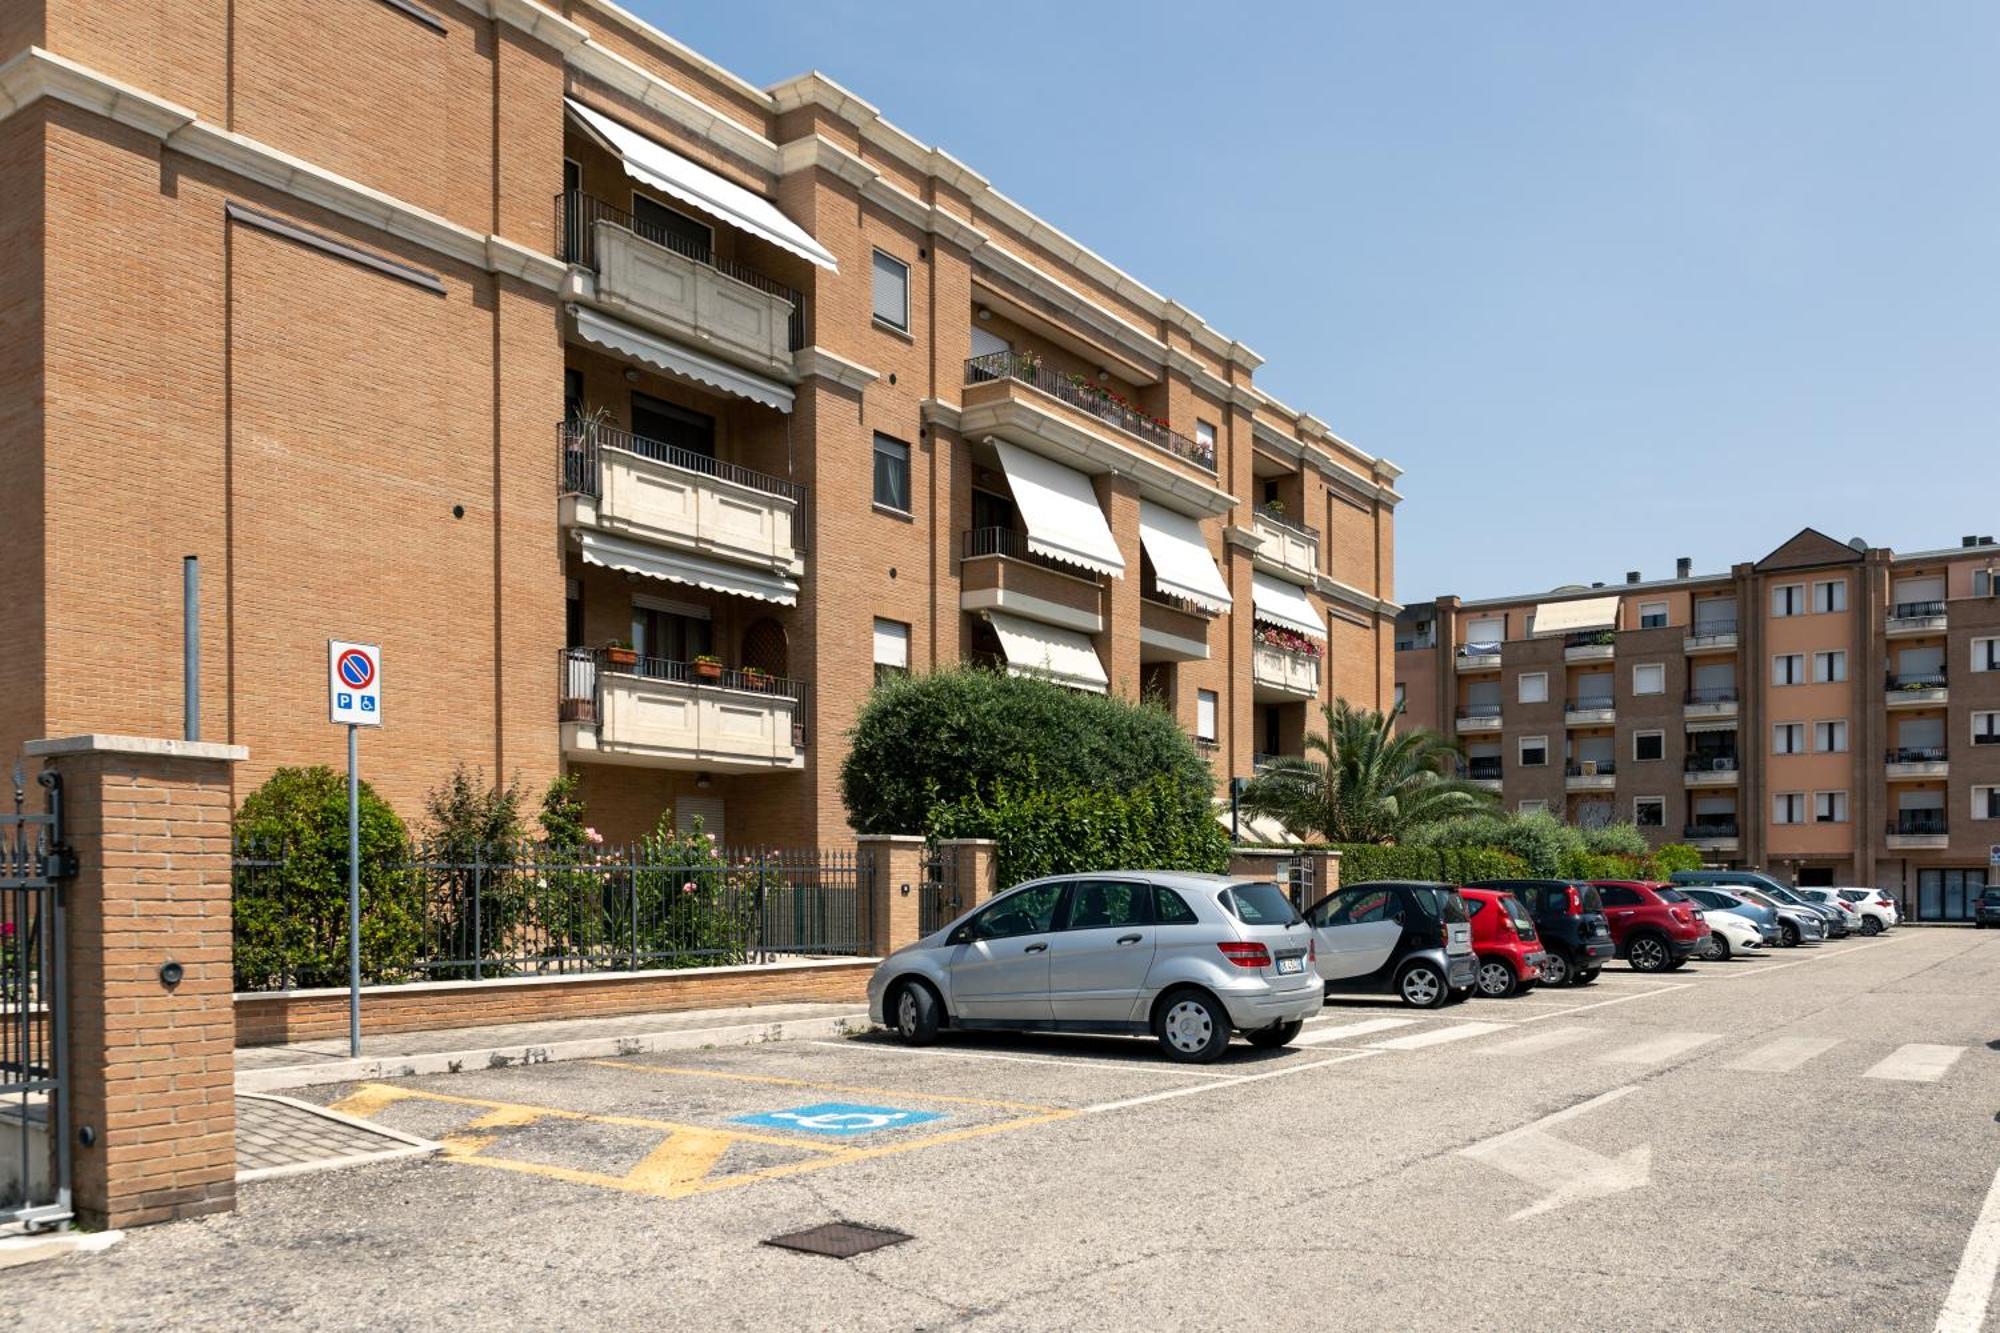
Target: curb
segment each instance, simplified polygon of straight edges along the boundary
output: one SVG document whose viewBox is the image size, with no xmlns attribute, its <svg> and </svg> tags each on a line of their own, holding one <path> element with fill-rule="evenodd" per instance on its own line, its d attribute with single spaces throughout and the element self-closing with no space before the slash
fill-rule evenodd
<svg viewBox="0 0 2000 1333">
<path fill-rule="evenodd" d="M 238 1169 L 234 1178 L 239 1184 L 360 1165 L 377 1164 L 406 1158 L 431 1156 L 442 1150 L 443 1144 L 308 1102 L 269 1093 L 244 1092 L 240 1088 L 236 1095 L 246 1099 L 283 1105 L 344 1126 L 370 1133 L 395 1145 L 378 1150 L 262 1168 Z"/>
<path fill-rule="evenodd" d="M 0 1270 L 39 1263 L 73 1254 L 100 1252 L 117 1244 L 124 1237 L 121 1229 L 91 1232 L 71 1230 L 42 1233 L 0 1235 Z"/>
<path fill-rule="evenodd" d="M 594 1059 L 717 1046 L 747 1046 L 782 1040 L 836 1037 L 865 1031 L 871 1026 L 865 1009 L 851 1014 L 727 1027 L 668 1030 L 663 1032 L 444 1052 L 322 1061 L 309 1064 L 238 1072 L 234 1081 L 237 1093 L 258 1093 L 317 1085 L 442 1074 L 571 1060 Z"/>
</svg>

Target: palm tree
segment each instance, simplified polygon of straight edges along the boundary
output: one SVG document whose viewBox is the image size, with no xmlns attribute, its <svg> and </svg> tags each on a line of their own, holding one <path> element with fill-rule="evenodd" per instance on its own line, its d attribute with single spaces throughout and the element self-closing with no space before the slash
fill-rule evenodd
<svg viewBox="0 0 2000 1333">
<path fill-rule="evenodd" d="M 1494 804 L 1491 794 L 1456 775 L 1458 750 L 1444 735 L 1424 727 L 1396 735 L 1393 726 L 1402 709 L 1400 705 L 1386 714 L 1354 707 L 1342 699 L 1320 708 L 1326 730 L 1304 737 L 1305 757 L 1279 757 L 1249 782 L 1239 801 L 1250 813 L 1274 817 L 1296 835 L 1316 834 L 1331 842 L 1378 843 L 1395 841 L 1419 826 L 1487 812 Z"/>
</svg>

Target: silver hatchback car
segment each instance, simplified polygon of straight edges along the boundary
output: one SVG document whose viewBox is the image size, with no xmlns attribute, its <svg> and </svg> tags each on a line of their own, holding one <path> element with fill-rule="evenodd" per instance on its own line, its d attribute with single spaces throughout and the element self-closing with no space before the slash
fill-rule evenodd
<svg viewBox="0 0 2000 1333">
<path fill-rule="evenodd" d="M 1152 1033 L 1172 1060 L 1201 1064 L 1221 1056 L 1234 1029 L 1262 1048 L 1286 1045 L 1324 1001 L 1311 932 L 1286 896 L 1271 882 L 1178 872 L 1103 872 L 1046 878 L 1019 885 L 882 961 L 869 982 L 870 1015 L 913 1045 L 927 1044 L 943 1028 Z"/>
</svg>

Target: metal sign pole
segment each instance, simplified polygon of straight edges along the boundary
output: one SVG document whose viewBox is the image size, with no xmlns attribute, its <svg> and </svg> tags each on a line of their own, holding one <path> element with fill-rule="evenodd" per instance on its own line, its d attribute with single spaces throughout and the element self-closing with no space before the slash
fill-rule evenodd
<svg viewBox="0 0 2000 1333">
<path fill-rule="evenodd" d="M 358 770 L 358 725 L 348 724 L 348 752 L 349 948 L 349 1023 L 351 1058 L 361 1054 L 360 986 L 360 937 L 361 921 L 359 875 Z"/>
</svg>

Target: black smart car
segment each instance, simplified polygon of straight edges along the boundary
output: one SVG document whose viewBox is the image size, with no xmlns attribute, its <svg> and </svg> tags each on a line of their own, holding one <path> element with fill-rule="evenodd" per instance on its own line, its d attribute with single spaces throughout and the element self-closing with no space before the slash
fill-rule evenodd
<svg viewBox="0 0 2000 1333">
<path fill-rule="evenodd" d="M 1521 900 L 1533 918 L 1547 956 L 1543 966 L 1543 984 L 1548 987 L 1590 984 L 1617 952 L 1597 889 L 1590 884 L 1558 880 L 1503 879 L 1472 882 L 1469 886 L 1509 892 Z"/>
</svg>

